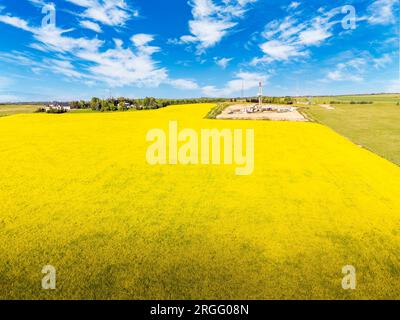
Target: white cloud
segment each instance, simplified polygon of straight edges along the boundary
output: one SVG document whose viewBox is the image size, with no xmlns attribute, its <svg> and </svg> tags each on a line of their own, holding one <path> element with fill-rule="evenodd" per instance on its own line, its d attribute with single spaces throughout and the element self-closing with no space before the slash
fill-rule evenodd
<svg viewBox="0 0 400 320">
<path fill-rule="evenodd" d="M 0 21 L 30 32 L 38 42 L 31 45 L 38 49 L 51 52 L 62 53 L 63 57 L 56 60 L 44 60 L 38 63 L 27 57 L 22 56 L 19 63 L 38 69 L 44 68 L 55 73 L 60 73 L 70 78 L 84 78 L 87 80 L 106 82 L 109 86 L 123 86 L 127 85 L 146 86 L 158 86 L 159 84 L 168 80 L 168 74 L 166 69 L 158 67 L 158 63 L 152 59 L 152 55 L 160 50 L 158 47 L 148 45 L 153 40 L 153 36 L 144 34 L 134 35 L 131 39 L 134 45 L 133 48 L 124 48 L 122 40 L 114 39 L 115 44 L 115 48 L 109 49 L 105 51 L 101 50 L 104 42 L 96 38 L 91 39 L 67 37 L 65 34 L 72 30 L 64 30 L 51 26 L 34 28 L 29 26 L 27 22 L 21 19 L 8 16 L 0 16 Z M 73 64 L 65 58 L 65 56 L 86 66 L 82 72 L 77 71 Z M 76 1 L 92 1 L 90 0 L 73 0 Z"/>
<path fill-rule="evenodd" d="M 373 59 L 373 64 L 376 69 L 381 69 L 385 67 L 387 65 L 392 62 L 392 58 L 390 54 L 385 54 L 381 57 Z"/>
<path fill-rule="evenodd" d="M 106 25 L 113 26 L 123 26 L 130 18 L 139 16 L 137 10 L 132 10 L 128 5 L 125 0 L 65 0 L 67 1 L 81 7 L 85 8 L 85 9 L 81 16 L 86 19 L 91 19 Z"/>
<path fill-rule="evenodd" d="M 388 66 L 392 67 L 393 58 L 391 54 L 387 53 L 380 56 L 373 56 L 369 51 L 346 51 L 339 54 L 333 59 L 328 62 L 334 63 L 334 68 L 327 73 L 326 78 L 321 80 L 322 82 L 333 81 L 349 81 L 358 82 L 363 81 L 367 73 L 375 73 L 374 69 L 378 70 L 383 69 Z"/>
<path fill-rule="evenodd" d="M 43 60 L 42 68 L 44 64 L 48 70 L 49 69 L 54 73 L 56 73 L 64 75 L 71 78 L 77 78 L 79 79 L 84 77 L 84 75 L 76 70 L 70 61 L 64 60 L 48 59 Z"/>
<path fill-rule="evenodd" d="M 332 33 L 320 26 L 316 26 L 312 28 L 304 31 L 302 31 L 299 35 L 299 37 L 300 43 L 307 46 L 312 45 L 317 45 L 324 41 L 326 39 L 332 36 Z"/>
<path fill-rule="evenodd" d="M 338 81 L 346 81 L 359 82 L 364 80 L 363 75 L 365 71 L 365 67 L 367 66 L 367 60 L 363 58 L 355 58 L 345 62 L 337 64 L 335 70 L 328 72 L 327 76 L 327 80 Z"/>
<path fill-rule="evenodd" d="M 166 69 L 157 67 L 158 63 L 152 59 L 152 54 L 160 50 L 158 47 L 149 46 L 147 42 L 136 42 L 134 50 L 130 48 L 123 48 L 123 43 L 117 39 L 115 48 L 102 52 L 101 51 L 93 52 L 86 50 L 81 51 L 76 55 L 81 59 L 93 63 L 88 69 L 95 79 L 99 79 L 111 86 L 123 86 L 127 85 L 146 86 L 157 86 L 168 79 L 168 74 Z M 136 40 L 141 37 L 133 37 Z"/>
<path fill-rule="evenodd" d="M 98 33 L 101 33 L 102 31 L 100 25 L 92 21 L 86 20 L 82 20 L 81 22 L 80 20 L 80 25 L 84 28 L 92 30 Z"/>
<path fill-rule="evenodd" d="M 289 4 L 288 9 L 294 9 L 298 8 L 301 4 L 300 2 L 294 1 Z"/>
<path fill-rule="evenodd" d="M 267 24 L 262 35 L 265 40 L 259 46 L 265 56 L 253 58 L 251 65 L 256 65 L 260 63 L 269 63 L 275 61 L 288 61 L 294 58 L 305 57 L 309 55 L 309 47 L 322 45 L 327 39 L 331 38 L 333 34 L 331 29 L 339 21 L 330 21 L 340 12 L 340 8 L 335 8 L 327 12 L 321 12 L 321 14 L 310 19 L 299 21 L 294 14 L 281 20 L 273 20 Z"/>
<path fill-rule="evenodd" d="M 217 59 L 219 58 L 214 58 L 216 64 L 221 67 L 221 68 L 226 69 L 227 65 L 228 67 L 229 62 L 233 60 L 233 58 L 225 58 Z"/>
<path fill-rule="evenodd" d="M 88 68 L 95 79 L 99 79 L 114 87 L 129 85 L 144 86 L 157 86 L 166 80 L 168 77 L 166 69 L 157 67 L 156 62 L 153 61 L 149 55 L 145 54 L 135 53 L 131 49 L 115 48 L 102 53 L 91 53 L 83 52 L 80 57 L 88 61 L 94 62 L 95 65 Z"/>
<path fill-rule="evenodd" d="M 11 63 L 13 62 L 17 63 L 21 65 L 28 66 L 35 63 L 28 55 L 21 53 L 17 51 L 13 51 L 9 53 L 0 52 L 0 57 L 2 61 Z"/>
<path fill-rule="evenodd" d="M 0 53 L 0 59 L 5 62 L 13 63 L 17 63 L 31 69 L 32 72 L 36 74 L 40 74 L 45 71 L 49 71 L 57 74 L 61 74 L 69 78 L 79 78 L 79 79 L 88 77 L 88 75 L 81 73 L 77 71 L 69 60 L 63 59 L 61 57 L 58 59 L 44 59 L 40 61 L 35 61 L 32 56 L 16 51 L 9 53 Z"/>
<path fill-rule="evenodd" d="M 191 42 L 200 42 L 197 48 L 201 51 L 214 46 L 229 32 L 227 31 L 237 24 L 232 22 L 219 20 L 207 19 L 202 19 L 200 20 L 194 20 L 189 22 L 189 26 L 190 32 L 195 36 L 185 36 L 181 37 L 181 40 L 186 43 Z"/>
<path fill-rule="evenodd" d="M 197 52 L 202 53 L 207 49 L 213 47 L 221 41 L 237 23 L 238 19 L 243 16 L 246 11 L 247 5 L 258 0 L 223 0 L 218 4 L 213 0 L 192 0 L 188 2 L 192 9 L 193 20 L 189 21 L 189 28 L 191 35 L 185 35 L 180 38 L 180 43 L 197 43 Z"/>
<path fill-rule="evenodd" d="M 394 7 L 397 1 L 395 0 L 377 0 L 370 5 L 367 10 L 369 15 L 367 19 L 369 23 L 374 25 L 377 24 L 383 25 L 394 24 L 396 21 L 394 11 Z"/>
<path fill-rule="evenodd" d="M 30 2 L 34 5 L 39 6 L 45 6 L 46 4 L 47 3 L 43 0 L 27 0 Z"/>
<path fill-rule="evenodd" d="M 145 34 L 137 34 L 131 37 L 131 41 L 138 47 L 140 47 L 146 45 L 150 42 L 154 40 L 154 36 L 153 35 Z"/>
<path fill-rule="evenodd" d="M 338 81 L 352 81 L 359 82 L 363 80 L 363 77 L 346 72 L 340 68 L 337 70 L 329 72 L 327 76 L 329 80 Z"/>
<path fill-rule="evenodd" d="M 17 17 L 13 17 L 8 15 L 1 15 L 0 18 L 0 22 L 22 29 L 26 31 L 32 32 L 33 30 L 28 24 L 26 21 Z"/>
<path fill-rule="evenodd" d="M 270 75 L 265 75 L 260 73 L 244 72 L 240 72 L 235 75 L 235 79 L 230 81 L 222 88 L 218 88 L 214 86 L 206 86 L 202 88 L 202 92 L 207 96 L 214 97 L 222 97 L 239 96 L 243 87 L 245 91 L 253 89 L 258 87 L 260 81 L 265 83 L 268 79 Z"/>
<path fill-rule="evenodd" d="M 264 43 L 260 45 L 261 50 L 271 59 L 274 60 L 279 60 L 286 61 L 293 57 L 306 55 L 306 53 L 301 51 L 296 46 L 288 44 L 282 41 L 276 40 L 272 40 Z"/>
<path fill-rule="evenodd" d="M 76 52 L 84 50 L 93 52 L 98 51 L 104 42 L 96 38 L 91 39 L 83 38 L 77 38 L 69 37 L 64 35 L 72 30 L 65 30 L 59 29 L 55 27 L 46 27 L 44 28 L 37 28 L 33 30 L 34 38 L 40 42 L 39 46 L 40 44 L 44 50 L 60 52 L 71 53 L 75 54 Z"/>
<path fill-rule="evenodd" d="M 174 79 L 176 80 L 171 80 L 170 83 L 172 86 L 178 89 L 185 90 L 194 90 L 199 88 L 198 84 L 195 81 L 187 79 Z"/>
</svg>

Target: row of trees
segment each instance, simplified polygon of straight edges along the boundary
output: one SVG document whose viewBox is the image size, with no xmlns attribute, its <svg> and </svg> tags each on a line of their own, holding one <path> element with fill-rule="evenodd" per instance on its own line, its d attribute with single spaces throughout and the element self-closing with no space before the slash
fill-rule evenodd
<svg viewBox="0 0 400 320">
<path fill-rule="evenodd" d="M 206 98 L 180 99 L 157 99 L 153 97 L 147 97 L 143 99 L 133 99 L 122 97 L 116 98 L 102 99 L 94 97 L 89 101 L 72 101 L 69 106 L 73 109 L 91 109 L 95 111 L 125 111 L 130 109 L 139 110 L 145 110 L 162 108 L 171 105 L 184 104 L 207 103 L 233 102 L 242 101 L 242 99 Z M 288 96 L 284 97 L 263 97 L 262 101 L 263 103 L 278 104 L 294 104 L 295 100 L 291 97 Z M 258 103 L 258 97 L 249 97 L 244 100 L 251 103 Z"/>
<path fill-rule="evenodd" d="M 91 109 L 97 111 L 125 111 L 131 109 L 138 110 L 159 109 L 171 105 L 184 104 L 207 103 L 216 103 L 230 101 L 235 102 L 241 99 L 208 98 L 178 99 L 157 99 L 153 97 L 147 97 L 143 99 L 133 99 L 122 97 L 117 98 L 101 99 L 94 97 L 89 101 L 72 101 L 70 105 L 72 109 Z M 263 103 L 280 104 L 293 104 L 294 102 L 292 97 L 286 96 L 288 97 L 263 97 Z M 254 97 L 252 98 L 246 98 L 246 102 L 258 103 L 258 98 Z"/>
<path fill-rule="evenodd" d="M 351 102 L 347 101 L 330 101 L 330 104 L 371 104 L 375 103 L 371 101 L 349 101 Z"/>
<path fill-rule="evenodd" d="M 285 104 L 290 105 L 294 103 L 294 101 L 292 97 L 286 96 L 288 97 L 263 97 L 262 99 L 262 103 L 273 104 Z M 259 102 L 258 98 L 246 98 L 246 102 L 257 103 Z"/>
<path fill-rule="evenodd" d="M 122 97 L 118 98 L 101 99 L 94 97 L 89 101 L 72 101 L 69 106 L 73 109 L 91 109 L 97 111 L 125 111 L 130 109 L 141 110 L 156 109 L 165 107 L 169 105 L 184 104 L 206 103 L 217 102 L 221 102 L 226 100 L 224 99 L 198 98 L 196 99 L 157 99 L 153 97 L 147 97 L 143 99 L 131 99 Z"/>
</svg>

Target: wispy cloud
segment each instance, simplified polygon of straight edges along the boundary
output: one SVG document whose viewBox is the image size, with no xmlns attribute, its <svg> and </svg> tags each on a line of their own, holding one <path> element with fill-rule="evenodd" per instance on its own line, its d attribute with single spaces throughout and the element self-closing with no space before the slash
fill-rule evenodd
<svg viewBox="0 0 400 320">
<path fill-rule="evenodd" d="M 116 44 L 115 48 L 102 52 L 96 52 L 84 51 L 79 54 L 79 58 L 96 64 L 87 68 L 93 75 L 107 83 L 111 86 L 123 86 L 127 85 L 146 86 L 157 86 L 168 79 L 168 74 L 166 68 L 158 68 L 157 62 L 152 59 L 152 54 L 160 50 L 159 48 L 151 46 L 147 43 L 133 43 L 135 48 L 124 48 L 121 39 Z"/>
<path fill-rule="evenodd" d="M 375 69 L 380 69 L 384 68 L 392 62 L 392 57 L 391 55 L 386 53 L 383 56 L 373 59 L 373 65 Z"/>
<path fill-rule="evenodd" d="M 9 15 L 0 15 L 0 22 L 22 29 L 26 31 L 33 32 L 34 30 L 34 29 L 30 27 L 26 21 L 17 17 L 13 17 Z"/>
<path fill-rule="evenodd" d="M 46 1 L 42 0 L 27 0 L 30 2 L 34 5 L 39 6 L 45 6 L 47 4 Z"/>
<path fill-rule="evenodd" d="M 70 78 L 85 78 L 89 80 L 104 82 L 111 86 L 123 86 L 127 85 L 146 86 L 157 86 L 168 79 L 168 74 L 166 68 L 159 68 L 157 62 L 153 60 L 152 55 L 160 50 L 159 48 L 148 44 L 153 40 L 153 35 L 140 34 L 132 36 L 130 45 L 128 44 L 125 48 L 123 41 L 119 39 L 115 39 L 115 47 L 104 51 L 102 48 L 105 42 L 95 38 L 91 39 L 85 38 L 75 38 L 65 35 L 72 30 L 64 30 L 53 26 L 39 27 L 32 27 L 24 20 L 19 18 L 8 16 L 0 16 L 0 21 L 32 33 L 37 42 L 32 44 L 32 47 L 45 51 L 62 54 L 64 58 L 57 60 L 42 60 L 40 63 L 26 57 L 21 57 L 19 63 L 29 64 L 37 70 L 43 69 L 50 70 L 55 73 L 61 73 Z M 64 56 L 69 56 L 75 63 L 79 63 L 82 67 L 84 71 L 77 71 L 72 63 Z M 76 1 L 92 1 L 90 0 L 73 0 Z"/>
<path fill-rule="evenodd" d="M 363 80 L 363 74 L 365 70 L 364 68 L 367 64 L 367 60 L 363 58 L 357 58 L 341 63 L 337 64 L 335 70 L 328 72 L 327 77 L 328 80 L 339 81 L 352 81 L 357 82 Z"/>
<path fill-rule="evenodd" d="M 218 3 L 214 0 L 192 0 L 188 2 L 192 8 L 192 13 L 193 19 L 189 21 L 189 29 L 191 34 L 180 37 L 179 42 L 188 44 L 191 43 L 197 44 L 197 53 L 204 53 L 206 49 L 213 47 L 217 44 L 228 34 L 231 29 L 237 25 L 239 19 L 243 16 L 247 9 L 249 4 L 258 1 L 256 0 L 223 0 Z"/>
<path fill-rule="evenodd" d="M 138 14 L 137 10 L 134 10 L 129 7 L 125 0 L 65 0 L 80 7 L 84 8 L 84 11 L 80 15 L 84 18 L 93 20 L 109 26 L 123 26 L 130 19 L 137 16 Z"/>
<path fill-rule="evenodd" d="M 154 40 L 154 36 L 149 34 L 137 34 L 131 37 L 132 44 L 133 43 L 138 47 L 142 47 L 146 45 Z"/>
<path fill-rule="evenodd" d="M 258 87 L 260 81 L 264 82 L 264 83 L 268 80 L 269 76 L 264 74 L 251 72 L 238 72 L 235 76 L 233 80 L 227 82 L 225 86 L 221 88 L 218 88 L 214 86 L 206 86 L 202 88 L 202 92 L 207 96 L 214 97 L 228 97 L 236 95 L 239 96 L 242 89 L 246 91 Z"/>
<path fill-rule="evenodd" d="M 333 36 L 332 27 L 341 21 L 331 21 L 336 15 L 340 13 L 341 8 L 335 8 L 325 13 L 321 12 L 321 14 L 307 20 L 301 20 L 295 15 L 291 15 L 281 20 L 273 20 L 267 24 L 262 35 L 265 40 L 259 46 L 265 56 L 253 58 L 252 64 L 256 65 L 260 63 L 269 63 L 275 61 L 288 61 L 293 58 L 306 57 L 309 55 L 309 47 L 322 45 L 327 40 Z"/>
<path fill-rule="evenodd" d="M 367 21 L 371 24 L 376 25 L 376 24 L 380 25 L 384 25 L 393 24 L 396 22 L 394 10 L 395 10 L 395 4 L 399 4 L 398 0 L 377 0 L 372 3 L 367 9 L 368 13 Z"/>
<path fill-rule="evenodd" d="M 0 52 L 0 61 L 11 63 L 18 64 L 30 69 L 33 73 L 38 74 L 49 71 L 55 74 L 60 74 L 70 78 L 83 79 L 90 76 L 80 72 L 76 70 L 71 61 L 67 59 L 62 57 L 54 58 L 46 58 L 39 61 L 35 60 L 35 57 L 18 51 L 14 51 L 10 53 L 6 53 Z"/>
<path fill-rule="evenodd" d="M 176 80 L 171 80 L 170 83 L 172 86 L 178 89 L 185 90 L 194 90 L 199 88 L 199 87 L 196 81 L 188 79 L 174 79 Z"/>
<path fill-rule="evenodd" d="M 327 63 L 335 63 L 333 67 L 326 73 L 326 78 L 321 80 L 322 82 L 337 81 L 342 81 L 359 82 L 363 81 L 368 73 L 375 72 L 374 70 L 381 70 L 386 68 L 391 65 L 393 59 L 391 54 L 385 53 L 380 56 L 375 56 L 367 51 L 357 51 L 346 51 L 339 54 L 331 61 Z"/>
<path fill-rule="evenodd" d="M 100 25 L 92 21 L 87 20 L 83 20 L 81 21 L 80 22 L 80 26 L 84 28 L 89 29 L 98 33 L 101 33 L 102 31 Z"/>
<path fill-rule="evenodd" d="M 297 1 L 292 1 L 294 2 L 291 2 L 287 8 L 289 10 L 293 10 L 298 8 L 301 4 L 301 3 Z"/>
<path fill-rule="evenodd" d="M 226 69 L 229 63 L 230 62 L 234 59 L 232 58 L 214 58 L 216 64 L 221 67 L 221 68 Z"/>
<path fill-rule="evenodd" d="M 75 68 L 71 62 L 67 60 L 48 59 L 44 59 L 41 65 L 45 65 L 47 69 L 49 69 L 53 72 L 57 74 L 59 74 L 72 78 L 76 78 L 78 79 L 87 77 L 85 75 L 75 69 Z"/>
</svg>

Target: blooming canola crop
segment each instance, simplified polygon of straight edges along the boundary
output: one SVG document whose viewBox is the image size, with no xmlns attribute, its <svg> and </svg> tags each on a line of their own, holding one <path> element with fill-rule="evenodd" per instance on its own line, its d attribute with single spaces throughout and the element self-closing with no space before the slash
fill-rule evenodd
<svg viewBox="0 0 400 320">
<path fill-rule="evenodd" d="M 400 298 L 400 167 L 352 143 L 325 126 L 313 123 L 211 120 L 203 118 L 213 104 L 175 106 L 149 111 L 104 113 L 33 114 L 2 117 L 0 122 L 0 298 L 61 299 L 259 299 L 315 299 Z M 236 163 L 149 164 L 145 157 L 149 145 L 145 134 L 157 127 L 168 133 L 170 121 L 177 121 L 180 128 L 189 128 L 200 134 L 202 129 L 254 130 L 254 171 L 247 175 L 235 175 Z M 358 284 L 355 290 L 343 290 L 342 285 L 342 267 L 348 265 L 355 266 Z M 56 290 L 41 289 L 42 267 L 52 265 L 56 271 Z"/>
</svg>

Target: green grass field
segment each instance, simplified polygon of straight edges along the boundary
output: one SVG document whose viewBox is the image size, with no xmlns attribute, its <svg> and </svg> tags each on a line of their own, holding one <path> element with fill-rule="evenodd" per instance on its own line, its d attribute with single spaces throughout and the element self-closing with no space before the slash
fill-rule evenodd
<svg viewBox="0 0 400 320">
<path fill-rule="evenodd" d="M 18 114 L 23 114 L 32 113 L 36 111 L 40 106 L 38 105 L 0 105 L 0 117 L 3 116 Z"/>
<path fill-rule="evenodd" d="M 395 104 L 400 101 L 400 94 L 367 94 L 363 95 L 352 95 L 330 96 L 321 96 L 313 97 L 312 100 L 315 103 L 325 103 L 329 104 L 332 101 L 346 102 L 357 101 L 368 101 L 380 103 L 386 103 Z"/>
<path fill-rule="evenodd" d="M 342 135 L 348 138 L 356 144 L 364 147 L 397 164 L 400 165 L 400 108 L 397 104 L 400 99 L 400 95 L 389 94 L 385 95 L 346 96 L 324 97 L 317 97 L 312 99 L 314 104 L 304 109 L 305 113 L 318 122 L 327 125 Z M 343 101 L 343 104 L 333 104 L 334 110 L 329 110 L 316 105 L 324 103 L 329 104 L 330 101 Z M 370 101 L 375 102 L 372 104 L 349 104 L 350 101 Z"/>
</svg>

